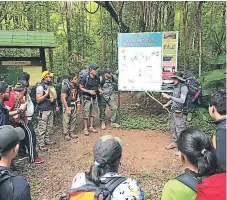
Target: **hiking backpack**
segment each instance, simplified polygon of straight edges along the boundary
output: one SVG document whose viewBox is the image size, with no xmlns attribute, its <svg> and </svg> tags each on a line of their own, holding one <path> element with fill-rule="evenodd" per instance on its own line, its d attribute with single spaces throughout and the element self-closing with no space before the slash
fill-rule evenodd
<svg viewBox="0 0 227 200">
<path fill-rule="evenodd" d="M 0 170 L 0 192 L 1 190 L 1 186 L 4 184 L 8 184 L 9 192 L 7 195 L 8 199 L 12 199 L 13 195 L 13 191 L 14 191 L 13 185 L 11 179 L 12 177 L 17 176 L 8 170 L 6 169 L 2 169 L 4 170 Z"/>
<path fill-rule="evenodd" d="M 111 196 L 116 187 L 118 186 L 126 180 L 126 178 L 124 177 L 111 177 L 113 178 L 109 178 L 105 183 L 98 184 L 98 185 L 86 179 L 87 184 L 82 186 L 78 188 L 72 188 L 67 191 L 66 196 L 60 198 L 60 200 L 111 200 Z"/>
<path fill-rule="evenodd" d="M 202 91 L 201 87 L 198 82 L 197 78 L 193 73 L 189 72 L 184 75 L 184 79 L 186 80 L 182 85 L 181 83 L 181 87 L 186 86 L 187 86 L 188 90 L 188 93 L 184 104 L 182 110 L 183 108 L 184 113 L 186 113 L 186 114 L 194 111 L 199 103 L 202 95 Z M 180 89 L 181 91 L 181 88 Z"/>
<path fill-rule="evenodd" d="M 196 200 L 216 200 L 214 199 L 221 200 L 226 200 L 226 173 L 216 174 L 202 179 L 202 182 L 198 180 L 195 176 L 195 173 L 189 173 L 187 170 L 185 173 L 177 177 L 176 179 L 185 185 L 190 188 L 195 192 L 197 193 L 196 198 Z"/>
</svg>

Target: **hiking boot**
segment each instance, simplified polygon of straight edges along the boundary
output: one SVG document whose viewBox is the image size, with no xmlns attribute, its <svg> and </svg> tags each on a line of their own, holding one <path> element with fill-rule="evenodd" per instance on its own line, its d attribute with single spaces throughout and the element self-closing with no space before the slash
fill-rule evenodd
<svg viewBox="0 0 227 200">
<path fill-rule="evenodd" d="M 83 130 L 83 133 L 86 135 L 84 136 L 89 136 L 90 135 L 87 129 Z"/>
<path fill-rule="evenodd" d="M 101 129 L 103 130 L 107 129 L 106 128 L 105 122 L 102 122 L 101 125 Z"/>
<path fill-rule="evenodd" d="M 171 144 L 165 147 L 168 151 L 169 150 L 173 149 L 177 147 L 175 143 L 171 143 Z"/>
<path fill-rule="evenodd" d="M 21 161 L 22 161 L 29 158 L 30 157 L 26 154 L 21 154 L 23 155 L 18 155 L 18 160 Z"/>
<path fill-rule="evenodd" d="M 111 127 L 116 128 L 120 128 L 120 125 L 116 123 L 111 123 Z"/>
<path fill-rule="evenodd" d="M 44 146 L 39 146 L 39 150 L 42 151 L 47 151 L 48 149 Z"/>
<path fill-rule="evenodd" d="M 71 139 L 69 135 L 66 135 L 65 138 L 66 141 L 69 141 Z"/>
<path fill-rule="evenodd" d="M 73 139 L 77 139 L 78 137 L 78 135 L 73 132 L 72 131 L 70 137 Z"/>
<path fill-rule="evenodd" d="M 44 163 L 44 161 L 41 157 L 37 157 L 34 161 L 34 164 L 39 164 Z"/>
<path fill-rule="evenodd" d="M 54 145 L 56 143 L 54 141 L 48 140 L 44 142 L 46 143 L 44 144 L 49 145 Z"/>
<path fill-rule="evenodd" d="M 89 131 L 93 133 L 97 133 L 99 131 L 95 130 L 92 126 L 91 128 L 90 126 Z"/>
</svg>

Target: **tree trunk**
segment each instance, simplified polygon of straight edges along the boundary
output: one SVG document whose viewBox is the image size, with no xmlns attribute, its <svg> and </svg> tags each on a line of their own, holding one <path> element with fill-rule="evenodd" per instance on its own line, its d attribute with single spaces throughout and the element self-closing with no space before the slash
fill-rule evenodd
<svg viewBox="0 0 227 200">
<path fill-rule="evenodd" d="M 184 63 L 183 61 L 184 65 L 184 71 L 186 71 L 186 57 L 187 41 L 188 43 L 187 39 L 188 25 L 188 3 L 186 0 L 184 3 L 183 18 L 183 23 L 182 38 L 182 42 L 184 42 Z"/>
<path fill-rule="evenodd" d="M 202 8 L 203 2 L 200 1 L 198 7 L 198 11 L 199 27 L 199 76 L 201 76 L 201 70 L 202 54 Z"/>
<path fill-rule="evenodd" d="M 68 2 L 65 2 L 66 16 L 66 23 L 67 35 L 68 51 L 68 57 L 69 61 L 68 72 L 70 72 L 71 65 L 72 49 L 72 42 L 71 35 L 71 31 L 70 26 L 71 28 L 70 12 Z"/>
</svg>

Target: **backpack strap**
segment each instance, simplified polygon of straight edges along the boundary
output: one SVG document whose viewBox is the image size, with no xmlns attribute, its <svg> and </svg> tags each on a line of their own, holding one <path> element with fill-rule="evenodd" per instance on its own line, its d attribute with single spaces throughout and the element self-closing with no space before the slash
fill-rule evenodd
<svg viewBox="0 0 227 200">
<path fill-rule="evenodd" d="M 84 85 L 85 89 L 88 83 L 89 79 L 89 77 L 91 76 L 87 75 L 85 81 L 85 87 Z"/>
<path fill-rule="evenodd" d="M 98 200 L 100 194 L 103 194 L 103 200 L 109 200 L 111 196 L 111 195 L 115 189 L 117 187 L 127 179 L 124 177 L 112 177 L 114 178 L 110 178 L 104 185 L 99 185 L 101 186 L 97 189 L 94 200 Z"/>
<path fill-rule="evenodd" d="M 176 179 L 185 185 L 190 188 L 195 192 L 197 192 L 197 187 L 198 181 L 195 177 L 195 175 L 194 177 L 191 173 L 187 173 L 187 172 L 177 177 Z"/>
<path fill-rule="evenodd" d="M 7 185 L 9 185 L 8 189 L 9 187 L 9 191 L 8 195 L 9 197 L 13 197 L 14 188 L 13 185 L 11 178 L 16 176 L 17 175 L 13 173 L 6 169 L 2 169 L 4 170 L 0 170 L 0 187 L 5 181 L 9 180 L 9 184 Z"/>
</svg>

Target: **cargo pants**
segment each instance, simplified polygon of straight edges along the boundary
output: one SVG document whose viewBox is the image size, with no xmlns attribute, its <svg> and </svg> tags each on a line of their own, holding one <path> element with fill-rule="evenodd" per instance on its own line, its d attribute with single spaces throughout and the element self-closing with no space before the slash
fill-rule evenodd
<svg viewBox="0 0 227 200">
<path fill-rule="evenodd" d="M 66 112 L 66 110 L 63 106 L 63 130 L 64 136 L 70 136 L 71 133 L 75 131 L 76 122 L 77 114 L 76 110 L 76 106 L 71 106 L 73 107 L 69 107 L 69 108 L 71 111 L 70 117 Z"/>
<path fill-rule="evenodd" d="M 106 113 L 105 115 L 106 105 L 108 105 L 110 107 L 111 111 L 111 115 L 110 119 L 112 123 L 117 123 L 118 119 L 118 108 L 116 104 L 116 102 L 114 96 L 115 95 L 111 95 L 107 101 L 106 101 L 102 95 L 98 98 L 98 104 L 100 111 L 100 120 L 101 122 L 105 122 L 106 120 Z"/>
<path fill-rule="evenodd" d="M 171 115 L 170 116 L 170 132 L 172 136 L 172 143 L 175 143 L 176 145 L 177 140 L 180 135 L 181 132 L 186 129 L 186 115 L 182 114 L 182 116 L 180 116 L 173 111 Z"/>
<path fill-rule="evenodd" d="M 53 110 L 49 110 L 51 111 L 39 111 L 38 124 L 38 135 L 39 147 L 44 147 L 45 145 L 46 142 L 47 144 L 50 140 L 50 136 L 52 132 L 53 128 Z"/>
</svg>

